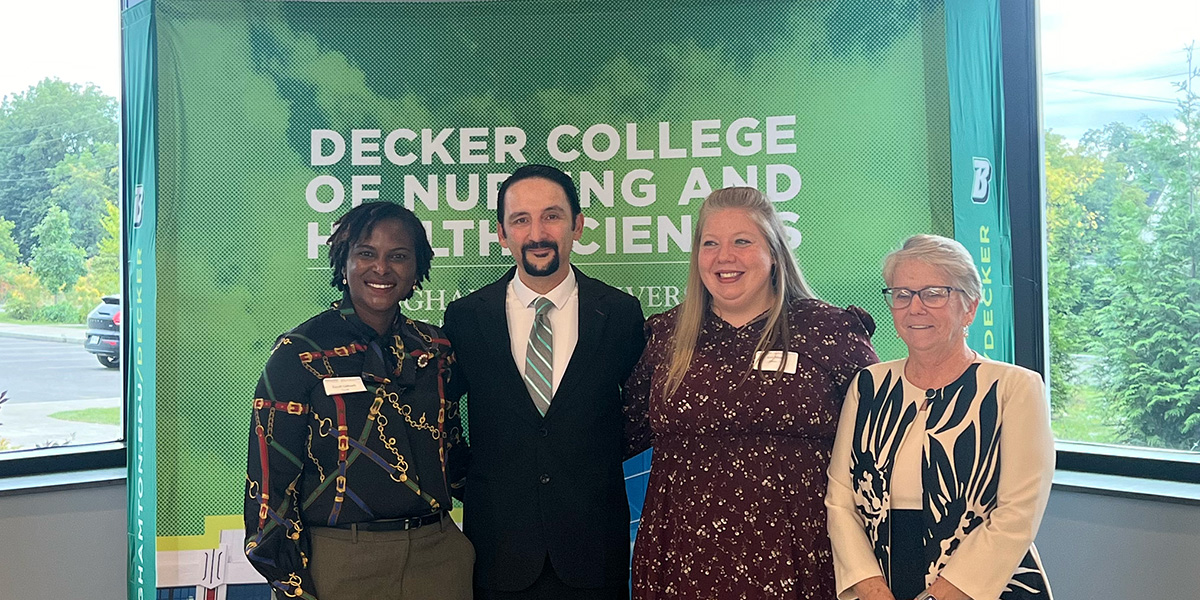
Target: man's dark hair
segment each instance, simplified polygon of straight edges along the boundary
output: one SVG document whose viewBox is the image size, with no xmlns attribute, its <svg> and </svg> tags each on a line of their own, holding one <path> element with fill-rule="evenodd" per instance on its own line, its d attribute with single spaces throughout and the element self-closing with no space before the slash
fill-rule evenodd
<svg viewBox="0 0 1200 600">
<path fill-rule="evenodd" d="M 529 164 L 519 168 L 506 179 L 499 188 L 497 200 L 497 215 L 499 227 L 503 227 L 504 221 L 504 208 L 505 198 L 508 188 L 515 183 L 525 179 L 540 178 L 548 180 L 559 185 L 564 191 L 571 209 L 572 220 L 582 213 L 577 189 L 572 179 L 566 173 L 552 166 L 537 164 Z"/>
<path fill-rule="evenodd" d="M 363 239 L 370 236 L 375 226 L 384 221 L 395 220 L 401 223 L 407 230 L 414 246 L 416 264 L 415 283 L 420 290 L 422 281 L 428 281 L 433 252 L 423 225 L 413 212 L 401 205 L 385 201 L 376 201 L 362 204 L 354 208 L 334 222 L 335 231 L 328 240 L 330 264 L 333 270 L 331 285 L 344 293 L 348 287 L 345 281 L 345 266 L 351 248 Z M 409 289 L 404 299 L 410 298 L 415 290 Z"/>
</svg>

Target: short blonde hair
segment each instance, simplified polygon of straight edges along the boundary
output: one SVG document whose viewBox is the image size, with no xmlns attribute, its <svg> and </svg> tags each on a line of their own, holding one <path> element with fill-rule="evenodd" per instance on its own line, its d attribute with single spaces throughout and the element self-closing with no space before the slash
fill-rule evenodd
<svg viewBox="0 0 1200 600">
<path fill-rule="evenodd" d="M 883 278 L 887 287 L 892 285 L 898 266 L 905 261 L 919 262 L 942 271 L 950 278 L 951 285 L 962 290 L 968 301 L 973 302 L 979 301 L 982 295 L 981 281 L 973 258 L 963 245 L 954 239 L 930 234 L 918 234 L 907 239 L 899 250 L 894 251 L 886 256 L 883 263 Z"/>
</svg>

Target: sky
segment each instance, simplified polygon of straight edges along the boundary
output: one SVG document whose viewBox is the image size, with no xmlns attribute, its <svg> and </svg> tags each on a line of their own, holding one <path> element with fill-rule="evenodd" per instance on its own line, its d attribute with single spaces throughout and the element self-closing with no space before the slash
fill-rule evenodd
<svg viewBox="0 0 1200 600">
<path fill-rule="evenodd" d="M 1041 18 L 1040 28 L 1043 110 L 1043 126 L 1074 141 L 1091 128 L 1097 128 L 1116 120 L 1136 125 L 1144 117 L 1169 118 L 1176 107 L 1177 93 L 1172 82 L 1181 81 L 1188 70 L 1184 48 L 1194 41 L 1200 43 L 1200 0 L 1040 0 Z M 1192 69 L 1200 69 L 1200 47 L 1198 43 Z"/>
<path fill-rule="evenodd" d="M 119 96 L 121 79 L 120 36 L 120 0 L 6 0 L 0 15 L 0 96 L 8 96 L 25 91 L 45 77 L 53 77 L 79 84 L 94 83 L 110 96 Z"/>
<path fill-rule="evenodd" d="M 1187 70 L 1185 46 L 1200 39 L 1200 0 L 1040 0 L 1043 126 L 1076 141 L 1085 131 L 1115 121 L 1137 124 L 1143 117 L 1162 118 L 1171 116 L 1177 95 L 1171 83 L 1182 79 Z M 76 83 L 93 83 L 110 95 L 120 95 L 120 0 L 9 0 L 4 6 L 0 37 L 0 96 L 21 92 L 48 76 Z M 1194 68 L 1200 68 L 1200 52 L 1196 53 Z"/>
</svg>

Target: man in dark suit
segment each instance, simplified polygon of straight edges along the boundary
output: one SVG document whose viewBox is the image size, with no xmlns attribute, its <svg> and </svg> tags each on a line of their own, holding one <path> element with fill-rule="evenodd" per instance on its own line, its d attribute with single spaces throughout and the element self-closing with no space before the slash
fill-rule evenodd
<svg viewBox="0 0 1200 600">
<path fill-rule="evenodd" d="M 623 428 L 621 388 L 644 347 L 643 313 L 636 298 L 587 276 L 570 265 L 570 250 L 584 228 L 577 190 L 569 176 L 551 166 L 527 165 L 514 172 L 500 187 L 497 208 L 499 242 L 513 253 L 516 264 L 502 279 L 450 304 L 445 315 L 445 330 L 457 355 L 457 375 L 467 389 L 468 432 L 471 450 L 464 500 L 464 531 L 476 549 L 475 582 L 477 600 L 543 599 L 550 600 L 629 599 L 629 513 L 622 468 Z"/>
</svg>

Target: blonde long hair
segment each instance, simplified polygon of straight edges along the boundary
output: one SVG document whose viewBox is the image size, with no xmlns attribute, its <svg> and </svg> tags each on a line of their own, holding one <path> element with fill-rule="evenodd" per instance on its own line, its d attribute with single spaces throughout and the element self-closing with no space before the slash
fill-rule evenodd
<svg viewBox="0 0 1200 600">
<path fill-rule="evenodd" d="M 749 187 L 730 187 L 714 191 L 706 198 L 701 206 L 693 234 L 686 293 L 677 313 L 674 336 L 668 357 L 668 369 L 664 387 L 664 397 L 670 397 L 679 387 L 691 363 L 702 325 L 707 313 L 711 308 L 712 297 L 701 279 L 698 258 L 701 237 L 708 219 L 713 213 L 727 209 L 740 209 L 757 225 L 767 244 L 773 264 L 771 282 L 775 298 L 755 351 L 765 352 L 781 341 L 786 354 L 790 337 L 788 321 L 784 312 L 792 300 L 815 298 L 788 246 L 788 235 L 770 200 L 759 190 Z M 743 379 L 749 375 L 749 367 Z"/>
</svg>

